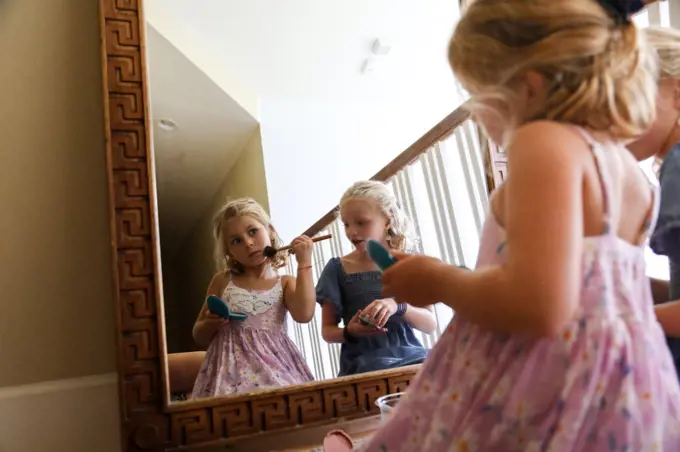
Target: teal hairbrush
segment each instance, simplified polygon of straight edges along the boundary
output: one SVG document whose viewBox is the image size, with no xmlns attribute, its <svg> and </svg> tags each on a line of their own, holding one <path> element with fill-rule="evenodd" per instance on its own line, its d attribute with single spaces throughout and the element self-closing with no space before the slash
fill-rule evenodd
<svg viewBox="0 0 680 452">
<path fill-rule="evenodd" d="M 232 320 L 244 320 L 248 317 L 247 314 L 238 312 L 231 311 L 225 302 L 220 298 L 213 295 L 209 295 L 206 301 L 207 306 L 210 312 L 222 318 Z"/>
<path fill-rule="evenodd" d="M 384 271 L 396 262 L 396 260 L 383 245 L 378 242 L 374 240 L 367 240 L 367 249 L 370 259 L 376 264 L 380 271 Z"/>
</svg>

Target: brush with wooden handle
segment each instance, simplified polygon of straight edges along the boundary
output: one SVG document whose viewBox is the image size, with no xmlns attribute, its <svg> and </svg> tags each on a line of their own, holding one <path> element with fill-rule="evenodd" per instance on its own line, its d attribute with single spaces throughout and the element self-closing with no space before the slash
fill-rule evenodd
<svg viewBox="0 0 680 452">
<path fill-rule="evenodd" d="M 276 249 L 270 246 L 265 247 L 263 251 L 263 255 L 268 258 L 270 258 L 277 254 L 278 252 L 290 250 L 292 247 L 292 245 L 288 245 L 283 247 Z M 314 243 L 332 238 L 332 234 L 329 234 L 317 237 L 311 239 Z"/>
</svg>

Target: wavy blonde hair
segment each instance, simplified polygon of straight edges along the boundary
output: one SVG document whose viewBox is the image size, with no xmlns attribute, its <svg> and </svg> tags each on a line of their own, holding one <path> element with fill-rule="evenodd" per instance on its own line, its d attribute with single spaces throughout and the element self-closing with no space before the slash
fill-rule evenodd
<svg viewBox="0 0 680 452">
<path fill-rule="evenodd" d="M 449 61 L 454 74 L 472 97 L 472 109 L 481 108 L 509 118 L 503 144 L 516 128 L 530 121 L 544 119 L 574 124 L 596 131 L 605 131 L 614 138 L 622 140 L 636 137 L 645 132 L 655 119 L 655 100 L 657 85 L 657 65 L 643 35 L 634 25 L 615 20 L 598 2 L 591 0 L 476 0 L 470 3 L 456 27 L 449 45 Z M 518 101 L 515 84 L 530 70 L 540 74 L 546 82 L 546 92 L 539 106 L 521 116 L 514 106 Z"/>
<path fill-rule="evenodd" d="M 243 265 L 235 260 L 229 255 L 228 244 L 223 236 L 223 226 L 225 222 L 234 217 L 249 216 L 263 225 L 269 232 L 272 247 L 277 248 L 282 247 L 282 242 L 278 234 L 273 227 L 269 216 L 265 210 L 258 202 L 251 198 L 245 197 L 230 200 L 218 210 L 213 219 L 213 234 L 215 241 L 215 258 L 218 271 L 227 271 L 238 274 L 242 273 L 244 269 Z M 273 267 L 277 269 L 284 267 L 286 264 L 286 253 L 277 253 L 274 257 L 270 259 Z"/>
<path fill-rule="evenodd" d="M 666 27 L 653 26 L 643 29 L 649 45 L 657 57 L 659 66 L 659 76 L 660 80 L 675 79 L 680 79 L 680 31 L 675 29 Z M 658 178 L 663 159 L 655 155 L 652 168 Z"/>
<path fill-rule="evenodd" d="M 680 79 L 680 31 L 672 28 L 653 26 L 642 30 L 647 39 L 649 45 L 658 58 L 659 68 L 659 77 L 662 79 Z"/>
<path fill-rule="evenodd" d="M 341 198 L 339 205 L 340 210 L 346 202 L 355 198 L 362 198 L 369 199 L 375 202 L 388 220 L 388 225 L 386 241 L 392 249 L 400 251 L 410 251 L 414 249 L 417 240 L 415 235 L 413 226 L 411 221 L 399 204 L 395 195 L 391 188 L 384 183 L 370 180 L 356 182 L 348 188 Z"/>
</svg>

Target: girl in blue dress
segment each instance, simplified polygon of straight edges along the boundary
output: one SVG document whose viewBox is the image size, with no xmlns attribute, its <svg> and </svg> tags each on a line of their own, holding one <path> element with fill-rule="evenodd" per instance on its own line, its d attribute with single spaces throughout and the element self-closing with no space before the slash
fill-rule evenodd
<svg viewBox="0 0 680 452">
<path fill-rule="evenodd" d="M 354 247 L 352 252 L 340 258 L 332 258 L 324 268 L 316 287 L 317 301 L 322 305 L 322 336 L 327 343 L 342 343 L 339 376 L 348 375 L 421 363 L 427 355 L 427 351 L 415 335 L 414 328 L 426 334 L 432 333 L 437 326 L 432 307 L 419 308 L 381 296 L 382 285 L 381 275 L 367 254 L 366 243 L 369 239 L 377 240 L 392 251 L 404 251 L 412 245 L 411 224 L 390 188 L 381 182 L 371 181 L 362 181 L 354 184 L 345 192 L 340 202 L 340 213 L 346 235 Z M 359 319 L 363 314 L 371 318 L 378 328 L 363 325 Z M 339 326 L 341 320 L 344 326 Z"/>
</svg>

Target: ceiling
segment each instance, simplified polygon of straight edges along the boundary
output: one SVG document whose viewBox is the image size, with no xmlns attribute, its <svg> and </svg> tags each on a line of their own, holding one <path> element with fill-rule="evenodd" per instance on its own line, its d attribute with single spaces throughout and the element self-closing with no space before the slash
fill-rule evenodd
<svg viewBox="0 0 680 452">
<path fill-rule="evenodd" d="M 185 56 L 152 26 L 148 25 L 146 30 L 151 112 L 158 195 L 160 232 L 163 252 L 172 254 L 184 241 L 200 217 L 204 215 L 220 185 L 250 137 L 257 130 L 258 122 L 208 76 Z M 159 126 L 159 121 L 164 119 L 174 121 L 177 125 L 176 130 L 168 131 Z"/>
<path fill-rule="evenodd" d="M 369 176 L 459 105 L 462 97 L 455 87 L 446 56 L 447 43 L 459 13 L 457 0 L 342 0 L 144 0 L 145 18 L 152 26 L 186 55 L 239 105 L 260 122 L 271 213 L 277 221 L 277 228 L 291 238 L 312 223 L 337 201 L 341 189 L 353 180 Z M 371 44 L 377 38 L 391 46 L 388 56 L 375 57 L 375 71 L 362 74 L 361 67 L 371 55 Z M 306 205 L 291 205 L 290 200 L 318 185 L 323 186 Z M 327 164 L 341 170 L 328 181 L 327 171 L 317 166 Z M 291 178 L 303 163 L 306 178 Z M 361 168 L 352 167 L 346 161 L 361 161 Z M 318 159 L 321 148 L 324 152 L 323 159 Z M 208 112 L 197 112 L 205 118 Z M 316 161 L 317 167 L 309 168 Z"/>
<path fill-rule="evenodd" d="M 167 27 L 159 30 L 174 34 L 183 31 L 183 35 L 202 43 L 215 58 L 215 66 L 227 64 L 231 75 L 263 97 L 293 96 L 302 97 L 335 96 L 373 96 L 384 85 L 402 85 L 418 76 L 421 71 L 439 72 L 449 85 L 452 78 L 445 57 L 445 49 L 458 13 L 458 0 L 346 0 L 340 1 L 308 0 L 145 0 L 146 18 L 153 24 L 165 23 Z M 370 45 L 376 37 L 391 44 L 392 49 L 388 57 L 378 59 L 377 72 L 390 75 L 371 77 L 376 83 L 370 84 L 360 70 L 364 60 L 370 55 Z"/>
</svg>

